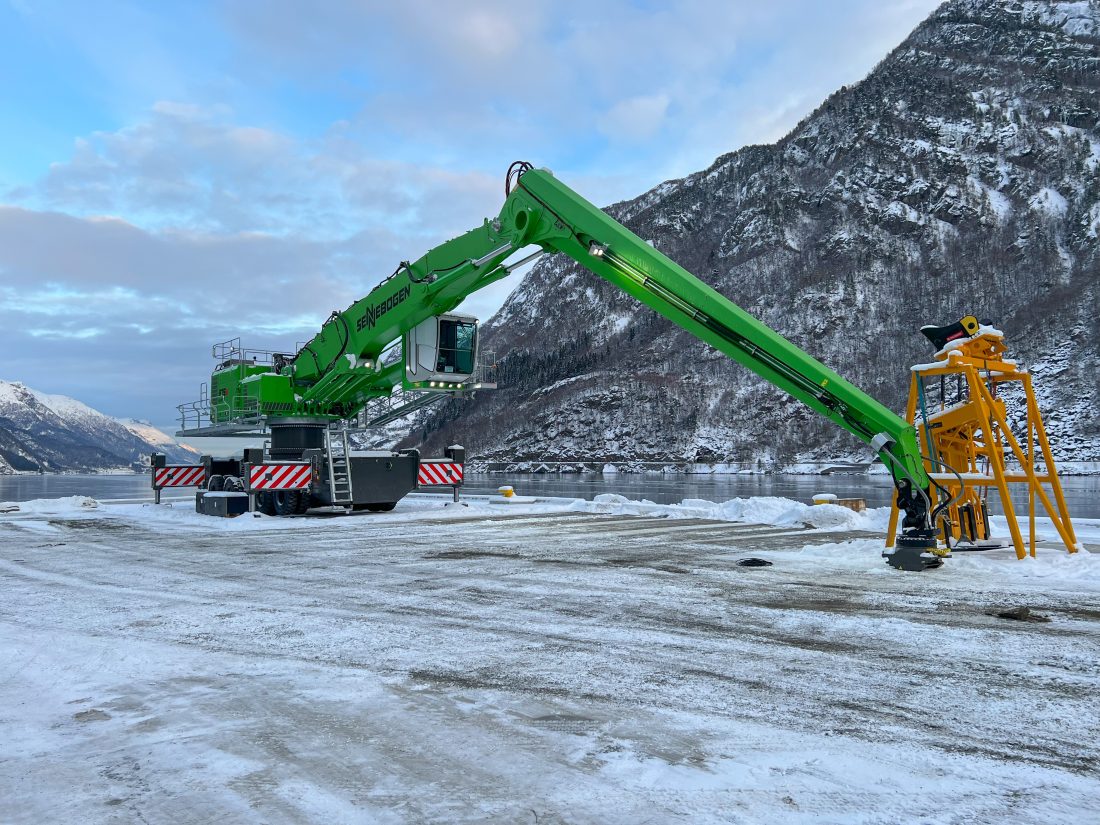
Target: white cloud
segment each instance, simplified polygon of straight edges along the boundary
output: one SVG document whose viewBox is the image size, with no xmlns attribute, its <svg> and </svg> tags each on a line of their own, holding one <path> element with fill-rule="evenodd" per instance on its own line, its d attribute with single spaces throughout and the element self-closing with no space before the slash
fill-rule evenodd
<svg viewBox="0 0 1100 825">
<path fill-rule="evenodd" d="M 652 137 L 664 124 L 670 101 L 669 95 L 661 94 L 638 96 L 617 102 L 601 119 L 599 125 L 599 131 L 616 143 L 627 143 L 643 141 Z"/>
<path fill-rule="evenodd" d="M 465 231 L 500 209 L 504 164 L 493 176 L 474 168 L 456 169 L 373 156 L 339 124 L 317 139 L 304 140 L 271 129 L 237 123 L 230 110 L 161 101 L 138 123 L 112 132 L 98 132 L 75 141 L 72 158 L 52 164 L 39 184 L 14 193 L 27 206 L 53 208 L 88 217 L 106 213 L 125 216 L 137 225 L 160 230 L 297 235 L 336 244 L 364 229 L 385 230 L 410 242 L 397 253 L 401 258 L 419 256 L 418 245 Z"/>
<path fill-rule="evenodd" d="M 218 7 L 211 34 L 230 46 L 222 59 L 192 47 L 195 36 L 176 37 L 159 15 L 131 7 L 118 19 L 133 24 L 112 41 L 112 20 L 36 11 L 35 23 L 87 55 L 95 74 L 81 81 L 143 105 L 119 107 L 122 126 L 76 137 L 71 155 L 45 169 L 40 180 L 11 189 L 0 207 L 0 344 L 18 374 L 50 391 L 75 394 L 112 412 L 159 420 L 205 376 L 207 344 L 240 333 L 259 346 L 284 347 L 312 333 L 328 313 L 363 295 L 397 265 L 498 212 L 506 164 L 520 158 L 550 167 L 574 188 L 601 204 L 638 194 L 661 180 L 691 172 L 745 143 L 775 140 L 840 84 L 856 82 L 936 4 L 936 0 L 838 0 L 834 3 L 683 0 L 671 3 L 471 0 L 460 4 L 350 0 L 305 5 L 291 0 L 243 0 Z M 469 300 L 466 307 L 485 318 L 502 300 L 516 276 Z"/>
<path fill-rule="evenodd" d="M 239 335 L 250 345 L 285 350 L 312 336 L 332 309 L 342 309 L 365 294 L 403 259 L 414 259 L 448 237 L 446 227 L 457 227 L 450 235 L 478 226 L 483 216 L 479 200 L 500 203 L 500 184 L 479 176 L 375 162 L 356 163 L 326 155 L 324 169 L 339 181 L 351 210 L 379 216 L 359 230 L 339 237 L 313 238 L 304 230 L 288 228 L 278 233 L 234 230 L 227 225 L 206 229 L 142 226 L 116 216 L 79 215 L 0 205 L 0 348 L 13 355 L 8 366 L 38 388 L 75 395 L 114 414 L 130 414 L 160 422 L 167 421 L 176 403 L 194 394 L 199 383 L 209 378 L 209 344 Z M 506 297 L 499 284 L 462 307 L 486 318 Z M 95 164 L 82 163 L 79 174 L 94 182 Z"/>
</svg>

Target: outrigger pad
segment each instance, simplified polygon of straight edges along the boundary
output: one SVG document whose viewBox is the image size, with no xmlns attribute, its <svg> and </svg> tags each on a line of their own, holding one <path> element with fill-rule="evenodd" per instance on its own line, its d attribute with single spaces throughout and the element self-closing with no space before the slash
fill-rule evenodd
<svg viewBox="0 0 1100 825">
<path fill-rule="evenodd" d="M 897 537 L 893 551 L 884 551 L 882 555 L 890 566 L 900 570 L 919 572 L 928 569 L 939 568 L 943 563 L 943 557 L 936 554 L 937 544 L 936 535 L 928 531 L 913 531 L 908 534 L 904 533 Z"/>
<path fill-rule="evenodd" d="M 926 550 L 918 548 L 907 548 L 898 546 L 891 552 L 883 552 L 883 557 L 891 567 L 904 571 L 919 572 L 928 569 L 934 569 L 943 565 L 943 559 L 934 555 Z"/>
</svg>

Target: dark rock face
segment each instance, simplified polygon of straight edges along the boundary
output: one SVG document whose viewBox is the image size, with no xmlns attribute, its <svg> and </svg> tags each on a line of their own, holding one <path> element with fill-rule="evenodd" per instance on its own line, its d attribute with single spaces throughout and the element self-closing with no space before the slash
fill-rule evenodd
<svg viewBox="0 0 1100 825">
<path fill-rule="evenodd" d="M 87 471 L 124 468 L 155 451 L 165 453 L 171 462 L 194 463 L 199 457 L 193 450 L 173 443 L 155 428 L 139 422 L 120 422 L 70 398 L 39 393 L 19 383 L 0 382 L 0 473 L 29 472 Z"/>
<path fill-rule="evenodd" d="M 1100 251 L 1100 2 L 1014 2 L 1010 0 L 955 0 L 942 6 L 858 85 L 838 91 L 775 146 L 751 146 L 719 158 L 707 170 L 667 183 L 607 210 L 676 261 L 884 403 L 901 411 L 908 388 L 909 365 L 932 358 L 918 327 L 976 313 L 1005 331 L 1012 356 L 1032 367 L 1061 459 L 1100 460 Z M 450 403 L 422 417 L 407 441 L 435 454 L 446 444 L 462 442 L 476 455 L 498 459 L 762 460 L 766 464 L 870 454 L 861 443 L 568 260 L 558 255 L 535 268 L 485 328 L 484 346 L 500 355 L 500 390 L 463 404 Z"/>
</svg>

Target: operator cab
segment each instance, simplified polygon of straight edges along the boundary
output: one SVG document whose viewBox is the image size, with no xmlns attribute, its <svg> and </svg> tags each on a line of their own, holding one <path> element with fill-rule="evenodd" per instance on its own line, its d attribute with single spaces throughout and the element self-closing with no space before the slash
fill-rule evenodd
<svg viewBox="0 0 1100 825">
<path fill-rule="evenodd" d="M 427 319 L 405 334 L 404 349 L 406 361 L 406 384 L 426 385 L 430 389 L 437 383 L 443 388 L 465 383 L 473 376 L 477 363 L 478 321 L 475 317 L 453 314 L 445 314 Z"/>
</svg>

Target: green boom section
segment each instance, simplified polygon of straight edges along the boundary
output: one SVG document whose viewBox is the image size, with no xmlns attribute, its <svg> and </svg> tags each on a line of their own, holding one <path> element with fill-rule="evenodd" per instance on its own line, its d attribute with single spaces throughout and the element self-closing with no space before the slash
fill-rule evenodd
<svg viewBox="0 0 1100 825">
<path fill-rule="evenodd" d="M 302 416 L 323 417 L 338 420 L 355 415 L 370 399 L 387 396 L 404 382 L 404 358 L 383 361 L 382 354 L 406 332 L 425 319 L 453 310 L 469 295 L 509 274 L 499 263 L 515 249 L 487 220 L 484 225 L 432 249 L 414 263 L 404 262 L 394 274 L 342 312 L 333 312 L 320 331 L 286 364 L 277 368 L 229 364 L 218 369 L 212 378 L 211 420 L 222 424 L 255 414 L 272 418 Z"/>
<path fill-rule="evenodd" d="M 908 477 L 923 490 L 929 485 L 914 429 L 902 418 L 714 290 L 545 171 L 532 169 L 521 177 L 515 196 L 529 199 L 533 209 L 540 207 L 551 213 L 555 229 L 546 245 L 567 255 L 681 327 L 743 365 L 869 444 L 878 434 L 885 434 L 894 443 L 887 449 L 905 468 L 889 467 L 895 476 Z"/>
<path fill-rule="evenodd" d="M 548 252 L 561 252 L 866 442 L 885 434 L 895 481 L 911 480 L 920 490 L 929 486 L 913 426 L 729 300 L 543 170 L 525 168 L 496 219 L 436 247 L 415 262 L 403 262 L 392 276 L 342 312 L 334 312 L 318 334 L 289 362 L 276 369 L 229 365 L 216 372 L 212 384 L 222 405 L 212 409 L 212 419 L 227 422 L 244 411 L 269 417 L 308 415 L 338 419 L 353 416 L 371 399 L 387 395 L 405 382 L 404 358 L 383 364 L 383 353 L 406 332 L 427 318 L 454 310 L 467 296 L 509 274 L 506 258 L 525 246 L 536 245 Z"/>
<path fill-rule="evenodd" d="M 367 295 L 342 312 L 334 312 L 318 334 L 298 352 L 292 366 L 283 370 L 300 397 L 296 414 L 347 417 L 356 413 L 367 400 L 387 395 L 404 380 L 403 359 L 385 366 L 379 361 L 385 349 L 424 319 L 454 310 L 468 295 L 508 274 L 498 264 L 514 250 L 487 221 L 482 226 L 436 247 L 415 262 L 402 264 L 395 273 Z"/>
</svg>

